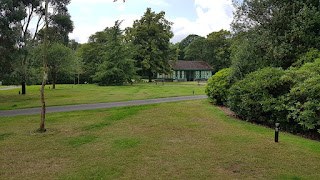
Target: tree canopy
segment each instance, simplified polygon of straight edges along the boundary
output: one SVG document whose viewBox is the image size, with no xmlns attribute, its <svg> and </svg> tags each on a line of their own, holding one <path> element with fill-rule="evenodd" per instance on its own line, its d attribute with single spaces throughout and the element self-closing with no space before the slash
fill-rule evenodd
<svg viewBox="0 0 320 180">
<path fill-rule="evenodd" d="M 150 82 L 154 73 L 167 73 L 171 70 L 168 62 L 170 53 L 170 44 L 169 40 L 173 37 L 173 32 L 172 34 L 171 27 L 172 23 L 165 19 L 165 12 L 155 13 L 149 7 L 140 20 L 135 21 L 132 28 L 127 28 L 126 31 L 127 39 L 133 46 L 135 50 L 135 53 L 133 57 L 137 62 L 136 63 L 137 67 L 141 69 L 137 72 L 142 76 L 148 76 Z"/>
</svg>

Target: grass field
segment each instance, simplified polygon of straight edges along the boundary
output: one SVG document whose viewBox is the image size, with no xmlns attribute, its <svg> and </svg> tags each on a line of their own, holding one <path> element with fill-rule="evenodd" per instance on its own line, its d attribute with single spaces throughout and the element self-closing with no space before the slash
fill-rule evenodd
<svg viewBox="0 0 320 180">
<path fill-rule="evenodd" d="M 207 82 L 205 81 L 200 81 L 199 83 L 196 81 L 185 81 L 183 82 L 164 82 L 164 85 L 183 85 L 188 86 L 186 85 L 191 86 L 205 86 Z M 152 85 L 156 84 L 154 83 L 156 82 L 151 83 L 145 82 L 140 84 L 149 85 L 151 84 Z M 162 85 L 162 82 L 158 82 L 158 85 Z"/>
<path fill-rule="evenodd" d="M 188 96 L 193 95 L 193 90 L 196 96 L 204 94 L 204 86 L 174 86 L 158 85 L 152 84 L 152 85 L 116 86 L 108 86 L 86 85 L 78 86 L 80 85 L 61 85 L 57 84 L 56 89 L 48 89 L 53 87 L 51 86 L 46 86 L 45 94 L 47 106 L 67 105 L 82 104 L 97 103 L 121 101 L 147 99 L 168 97 L 181 96 Z M 18 93 L 21 89 L 4 90 L 0 91 L 0 110 L 20 109 L 22 108 L 39 107 L 41 106 L 39 86 L 27 86 L 27 95 L 20 95 Z"/>
<path fill-rule="evenodd" d="M 224 112 L 209 104 L 207 100 L 190 101 L 161 104 L 75 112 L 48 114 L 46 124 L 48 132 L 41 134 L 32 132 L 39 126 L 40 116 L 27 116 L 4 118 L 0 118 L 0 179 L 149 179 L 305 179 L 320 179 L 320 143 L 288 134 L 280 133 L 280 143 L 273 143 L 274 130 L 254 125 L 227 117 Z"/>
</svg>

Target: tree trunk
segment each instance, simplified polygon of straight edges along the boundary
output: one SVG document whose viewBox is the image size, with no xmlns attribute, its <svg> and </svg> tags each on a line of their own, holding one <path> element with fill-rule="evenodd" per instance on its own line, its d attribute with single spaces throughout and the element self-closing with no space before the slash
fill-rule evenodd
<svg viewBox="0 0 320 180">
<path fill-rule="evenodd" d="M 153 74 L 151 70 L 151 69 L 148 70 L 149 74 L 148 76 L 149 78 L 149 82 L 152 82 L 152 78 Z"/>
<path fill-rule="evenodd" d="M 41 91 L 41 100 L 42 106 L 41 117 L 40 130 L 41 132 L 45 132 L 45 115 L 46 111 L 45 104 L 44 91 L 45 85 L 47 78 L 46 70 L 46 66 L 44 63 L 44 75 L 41 88 L 40 93 Z"/>
<path fill-rule="evenodd" d="M 26 84 L 24 80 L 22 83 L 22 94 L 26 94 Z"/>
<path fill-rule="evenodd" d="M 52 72 L 52 79 L 53 89 L 55 89 L 56 75 L 56 73 L 54 69 Z"/>
<path fill-rule="evenodd" d="M 48 4 L 49 0 L 46 0 L 45 5 L 45 20 L 46 28 L 44 34 L 44 39 L 43 56 L 43 67 L 44 75 L 40 92 L 41 92 L 41 100 L 42 106 L 41 117 L 40 128 L 40 132 L 45 132 L 45 117 L 46 109 L 45 105 L 44 90 L 47 78 L 47 43 L 47 39 L 48 21 Z"/>
<path fill-rule="evenodd" d="M 78 72 L 78 86 L 80 81 L 80 79 L 79 81 L 80 75 Z"/>
</svg>

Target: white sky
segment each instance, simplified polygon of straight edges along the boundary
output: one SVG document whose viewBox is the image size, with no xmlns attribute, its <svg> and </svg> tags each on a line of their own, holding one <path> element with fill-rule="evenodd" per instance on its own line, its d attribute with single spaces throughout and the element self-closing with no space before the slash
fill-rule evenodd
<svg viewBox="0 0 320 180">
<path fill-rule="evenodd" d="M 190 34 L 196 34 L 202 36 L 206 36 L 212 32 L 221 30 L 222 29 L 230 30 L 230 24 L 232 20 L 232 14 L 234 10 L 231 0 L 128 0 L 124 4 L 122 0 L 115 3 L 111 0 L 71 0 L 71 3 L 68 8 L 75 26 L 74 32 L 70 34 L 70 39 L 74 39 L 81 43 L 85 43 L 88 41 L 88 37 L 98 31 L 102 31 L 104 28 L 113 26 L 116 20 L 124 20 L 121 28 L 131 27 L 134 20 L 140 19 L 148 7 L 157 13 L 163 11 L 167 12 L 165 18 L 174 23 L 172 29 L 174 36 L 171 41 L 174 43 L 178 42 Z"/>
</svg>

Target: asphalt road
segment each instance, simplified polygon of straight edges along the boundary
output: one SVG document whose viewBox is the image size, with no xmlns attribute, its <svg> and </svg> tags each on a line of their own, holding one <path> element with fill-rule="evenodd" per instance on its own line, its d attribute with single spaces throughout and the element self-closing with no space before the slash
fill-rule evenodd
<svg viewBox="0 0 320 180">
<path fill-rule="evenodd" d="M 161 98 L 153 99 L 139 100 L 129 101 L 111 102 L 107 103 L 87 104 L 74 105 L 58 106 L 51 106 L 46 108 L 46 113 L 55 113 L 59 112 L 78 111 L 82 110 L 99 109 L 104 109 L 116 107 L 130 106 L 141 105 L 153 104 L 162 103 L 172 102 L 183 101 L 192 100 L 205 99 L 208 97 L 205 95 L 196 95 L 192 96 L 183 96 L 177 97 Z M 8 117 L 26 115 L 32 115 L 41 114 L 41 108 L 26 108 L 28 109 L 24 109 L 10 110 L 0 111 L 0 117 Z"/>
</svg>

